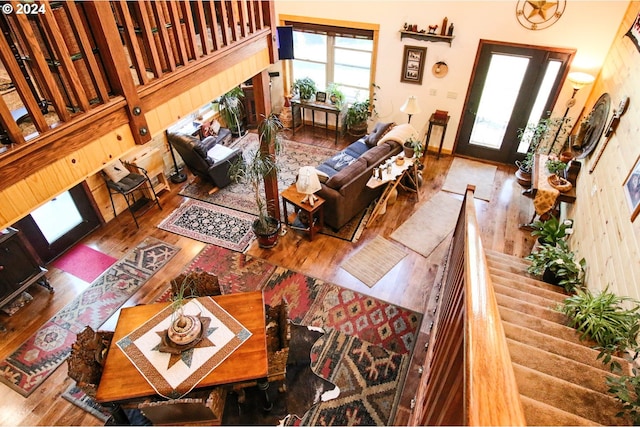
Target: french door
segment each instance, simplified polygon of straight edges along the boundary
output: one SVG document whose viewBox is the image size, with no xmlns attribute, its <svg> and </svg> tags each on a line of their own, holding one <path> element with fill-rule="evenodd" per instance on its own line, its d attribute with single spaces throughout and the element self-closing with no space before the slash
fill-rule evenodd
<svg viewBox="0 0 640 427">
<path fill-rule="evenodd" d="M 21 230 L 40 258 L 46 264 L 67 250 L 82 238 L 100 225 L 100 220 L 83 184 L 83 182 L 31 212 L 31 214 L 14 224 L 17 229 Z"/>
<path fill-rule="evenodd" d="M 509 163 L 524 157 L 529 144 L 519 144 L 518 130 L 526 127 L 528 123 L 536 123 L 542 118 L 548 117 L 556 101 L 575 51 L 571 49 L 559 49 L 481 40 L 477 55 L 471 83 L 463 112 L 455 153 L 476 158 L 503 163 Z"/>
</svg>

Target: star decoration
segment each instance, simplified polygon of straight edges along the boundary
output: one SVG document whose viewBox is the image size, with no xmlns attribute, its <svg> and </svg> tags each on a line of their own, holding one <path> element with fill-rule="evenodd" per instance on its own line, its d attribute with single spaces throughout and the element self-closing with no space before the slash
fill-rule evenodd
<svg viewBox="0 0 640 427">
<path fill-rule="evenodd" d="M 538 15 L 542 18 L 543 22 L 547 20 L 547 11 L 552 8 L 557 8 L 557 2 L 551 2 L 543 0 L 541 1 L 527 1 L 527 3 L 533 8 L 526 19 L 530 19 Z"/>
</svg>

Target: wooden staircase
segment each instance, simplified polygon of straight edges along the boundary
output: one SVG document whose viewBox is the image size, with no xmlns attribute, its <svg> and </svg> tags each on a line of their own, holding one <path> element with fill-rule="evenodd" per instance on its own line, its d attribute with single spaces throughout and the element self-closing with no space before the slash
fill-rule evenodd
<svg viewBox="0 0 640 427">
<path fill-rule="evenodd" d="M 553 309 L 567 296 L 557 287 L 531 278 L 526 274 L 527 260 L 486 250 L 486 258 L 494 288 L 527 424 L 532 425 L 628 425 L 628 419 L 616 417 L 622 406 L 607 391 L 605 377 L 610 374 L 607 367 L 597 360 L 598 352 L 579 340 L 579 336 L 573 328 L 565 326 L 566 317 Z M 624 366 L 628 366 L 626 362 L 619 360 Z"/>
</svg>

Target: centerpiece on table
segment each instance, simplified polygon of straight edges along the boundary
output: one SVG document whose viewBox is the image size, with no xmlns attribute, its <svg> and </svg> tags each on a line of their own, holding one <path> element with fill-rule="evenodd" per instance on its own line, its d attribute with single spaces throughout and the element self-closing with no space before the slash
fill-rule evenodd
<svg viewBox="0 0 640 427">
<path fill-rule="evenodd" d="M 212 319 L 207 317 L 203 317 L 199 315 L 185 314 L 184 307 L 190 297 L 185 294 L 185 290 L 189 288 L 184 281 L 178 288 L 171 301 L 172 312 L 171 317 L 171 322 L 167 330 L 161 336 L 161 344 L 159 350 L 163 352 L 178 354 L 183 351 L 193 348 L 202 340 Z"/>
</svg>

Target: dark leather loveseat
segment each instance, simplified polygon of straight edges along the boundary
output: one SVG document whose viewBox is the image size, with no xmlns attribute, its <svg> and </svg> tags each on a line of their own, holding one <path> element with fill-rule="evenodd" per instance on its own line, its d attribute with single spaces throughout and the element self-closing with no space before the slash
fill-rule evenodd
<svg viewBox="0 0 640 427">
<path fill-rule="evenodd" d="M 215 159 L 210 156 L 210 150 L 218 144 L 224 145 L 222 142 L 230 140 L 230 130 L 225 128 L 221 128 L 216 136 L 209 136 L 201 140 L 198 138 L 187 134 L 173 133 L 167 133 L 167 137 L 169 142 L 175 150 L 179 153 L 187 167 L 194 175 L 212 183 L 215 187 L 222 188 L 233 182 L 229 176 L 229 170 L 232 164 L 242 157 L 242 152 L 236 149 L 229 150 L 229 154 L 222 158 Z"/>
</svg>

